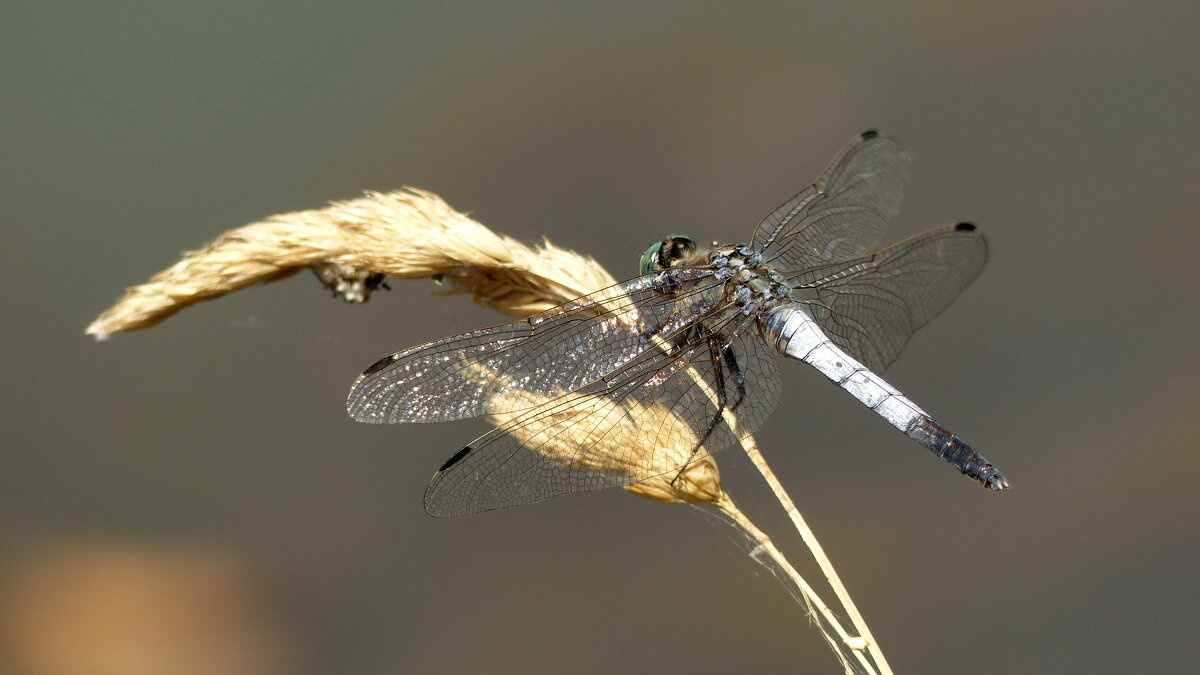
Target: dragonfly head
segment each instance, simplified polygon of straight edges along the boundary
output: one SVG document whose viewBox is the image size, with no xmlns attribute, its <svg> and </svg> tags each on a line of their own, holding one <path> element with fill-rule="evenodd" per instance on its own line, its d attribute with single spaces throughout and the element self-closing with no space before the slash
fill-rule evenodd
<svg viewBox="0 0 1200 675">
<path fill-rule="evenodd" d="M 697 251 L 697 243 L 692 239 L 683 235 L 672 235 L 667 238 L 650 246 L 641 257 L 640 266 L 640 273 L 644 275 L 671 268 L 679 262 L 692 256 Z"/>
</svg>

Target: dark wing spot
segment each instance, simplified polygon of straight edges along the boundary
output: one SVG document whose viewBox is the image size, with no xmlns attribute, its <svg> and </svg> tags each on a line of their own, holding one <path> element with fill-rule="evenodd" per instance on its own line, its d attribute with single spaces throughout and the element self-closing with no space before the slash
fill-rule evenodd
<svg viewBox="0 0 1200 675">
<path fill-rule="evenodd" d="M 865 131 L 861 134 L 861 139 L 866 140 L 873 139 L 879 135 L 878 131 L 874 129 L 869 130 Z"/>
<path fill-rule="evenodd" d="M 470 446 L 466 446 L 452 456 L 440 467 L 438 471 L 442 472 L 447 470 L 459 462 L 474 449 Z"/>
<path fill-rule="evenodd" d="M 958 223 L 955 227 L 956 231 L 960 231 L 969 232 L 977 230 L 975 224 L 965 223 Z"/>
<path fill-rule="evenodd" d="M 393 354 L 380 359 L 365 370 L 361 375 L 366 376 L 378 371 L 394 362 L 399 356 L 399 354 Z"/>
</svg>

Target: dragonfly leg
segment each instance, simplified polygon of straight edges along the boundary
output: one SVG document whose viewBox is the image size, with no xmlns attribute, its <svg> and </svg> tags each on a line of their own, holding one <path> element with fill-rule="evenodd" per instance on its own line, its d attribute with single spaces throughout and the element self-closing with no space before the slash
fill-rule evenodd
<svg viewBox="0 0 1200 675">
<path fill-rule="evenodd" d="M 722 354 L 725 366 L 729 371 L 732 377 L 737 390 L 737 400 L 729 408 L 730 413 L 735 411 L 745 399 L 746 395 L 745 378 L 731 345 L 727 345 L 723 350 Z"/>
<path fill-rule="evenodd" d="M 677 318 L 677 310 L 673 309 L 664 316 L 652 327 L 648 328 L 640 333 L 640 337 L 648 341 L 657 337 L 668 324 Z M 671 345 L 673 349 L 679 345 Z"/>
<path fill-rule="evenodd" d="M 726 389 L 726 380 L 723 362 L 725 358 L 723 354 L 729 348 L 722 348 L 720 338 L 709 331 L 705 331 L 716 387 L 717 409 L 706 430 L 697 443 L 692 449 L 687 461 L 682 466 L 670 483 L 672 487 L 682 474 L 684 469 L 690 464 L 716 428 L 723 420 L 724 413 L 729 404 Z M 740 368 L 734 378 L 738 384 L 739 394 L 739 405 L 744 398 L 745 390 Z"/>
</svg>

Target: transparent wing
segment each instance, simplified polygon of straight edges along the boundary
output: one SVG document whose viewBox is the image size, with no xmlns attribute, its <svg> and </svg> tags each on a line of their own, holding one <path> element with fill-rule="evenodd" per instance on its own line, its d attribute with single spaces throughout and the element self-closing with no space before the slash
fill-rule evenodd
<svg viewBox="0 0 1200 675">
<path fill-rule="evenodd" d="M 537 407 L 516 416 L 454 455 L 432 478 L 425 496 L 426 511 L 437 517 L 457 516 L 544 500 L 560 494 L 621 486 L 678 470 L 699 457 L 727 447 L 746 434 L 753 433 L 772 412 L 781 393 L 781 384 L 772 356 L 753 328 L 727 342 L 736 368 L 729 367 L 723 354 L 715 360 L 706 339 L 695 337 L 681 344 L 673 353 L 646 354 L 583 390 L 542 401 Z M 717 419 L 721 395 L 734 410 L 736 429 Z M 754 320 L 741 318 L 746 326 Z"/>
<path fill-rule="evenodd" d="M 810 289 L 814 298 L 804 300 L 820 326 L 836 344 L 875 372 L 881 372 L 896 358 L 912 334 L 942 311 L 980 273 L 987 259 L 987 240 L 973 225 L 961 223 L 927 231 L 872 254 L 858 259 L 823 265 L 789 276 L 789 283 L 796 289 Z"/>
<path fill-rule="evenodd" d="M 908 156 L 893 139 L 869 130 L 849 143 L 834 159 L 816 182 L 768 215 L 756 227 L 752 245 L 762 252 L 764 263 L 776 267 L 780 272 L 797 271 L 835 261 L 856 258 L 877 248 L 888 223 L 897 212 L 901 202 Z"/>
<path fill-rule="evenodd" d="M 672 275 L 682 288 L 673 295 L 663 294 L 654 275 L 637 278 L 597 292 L 523 320 L 435 341 L 380 359 L 356 380 L 347 399 L 347 411 L 355 420 L 372 423 L 439 422 L 509 412 L 521 406 L 517 392 L 545 395 L 572 391 L 598 379 L 649 350 L 657 350 L 652 340 L 657 335 L 672 340 L 693 318 L 676 312 L 680 300 L 721 285 L 700 269 L 678 269 Z"/>
</svg>

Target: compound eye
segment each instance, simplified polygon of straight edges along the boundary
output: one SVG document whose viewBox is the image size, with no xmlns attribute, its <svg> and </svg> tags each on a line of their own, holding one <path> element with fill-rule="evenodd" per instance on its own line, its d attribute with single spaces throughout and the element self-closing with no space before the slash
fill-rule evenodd
<svg viewBox="0 0 1200 675">
<path fill-rule="evenodd" d="M 652 244 L 641 257 L 640 264 L 640 274 L 645 275 L 653 273 L 661 269 L 661 258 L 662 248 L 669 239 Z"/>
<path fill-rule="evenodd" d="M 641 257 L 640 264 L 640 274 L 645 275 L 668 269 L 681 260 L 691 257 L 698 248 L 695 241 L 689 237 L 681 235 L 671 235 L 671 236 L 650 246 Z"/>
</svg>

